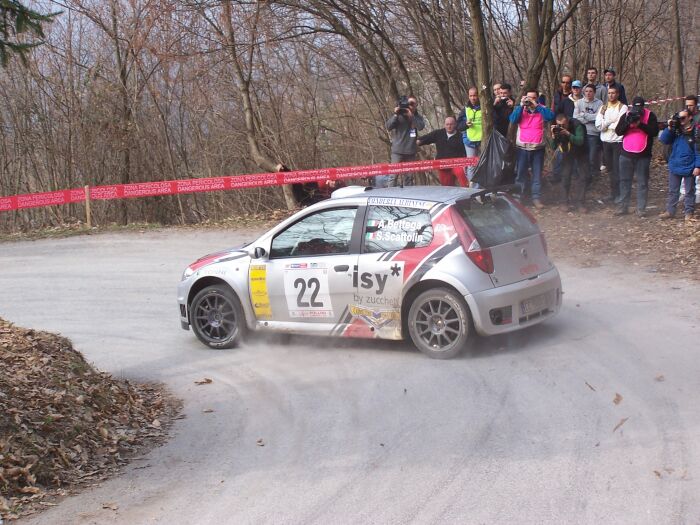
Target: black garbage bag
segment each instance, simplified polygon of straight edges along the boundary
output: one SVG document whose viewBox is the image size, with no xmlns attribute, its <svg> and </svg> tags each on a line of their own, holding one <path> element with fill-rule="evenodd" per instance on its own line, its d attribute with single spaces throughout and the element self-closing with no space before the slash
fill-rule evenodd
<svg viewBox="0 0 700 525">
<path fill-rule="evenodd" d="M 512 143 L 505 137 L 496 130 L 493 130 L 485 145 L 481 150 L 479 159 L 472 182 L 476 182 L 483 188 L 489 189 L 501 186 L 510 185 L 514 183 L 515 179 L 515 149 Z"/>
</svg>

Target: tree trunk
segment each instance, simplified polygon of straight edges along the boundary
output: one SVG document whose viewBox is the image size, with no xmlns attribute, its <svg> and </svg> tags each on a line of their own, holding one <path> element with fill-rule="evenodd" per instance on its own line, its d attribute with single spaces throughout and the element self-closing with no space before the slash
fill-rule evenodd
<svg viewBox="0 0 700 525">
<path fill-rule="evenodd" d="M 489 64 L 489 54 L 487 44 L 482 10 L 480 0 L 468 0 L 468 4 L 472 27 L 473 32 L 476 69 L 480 103 L 482 114 L 482 144 L 486 141 L 490 135 L 493 126 L 492 119 L 493 96 Z"/>
<path fill-rule="evenodd" d="M 678 0 L 672 0 L 672 11 L 671 15 L 673 28 L 673 56 L 674 68 L 673 73 L 676 92 L 676 96 L 680 97 L 685 96 L 684 74 L 683 59 L 683 50 L 681 44 L 681 34 L 679 8 Z"/>
</svg>

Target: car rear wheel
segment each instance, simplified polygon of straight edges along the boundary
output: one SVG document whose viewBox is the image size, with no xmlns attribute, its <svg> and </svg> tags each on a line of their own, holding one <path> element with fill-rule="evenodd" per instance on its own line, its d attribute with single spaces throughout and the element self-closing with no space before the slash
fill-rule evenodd
<svg viewBox="0 0 700 525">
<path fill-rule="evenodd" d="M 408 328 L 409 334 L 415 346 L 422 352 L 432 358 L 441 359 L 447 359 L 458 355 L 465 345 L 470 335 L 470 324 L 468 308 L 463 299 L 453 291 L 445 288 L 433 288 L 418 295 L 412 303 L 408 315 Z"/>
<path fill-rule="evenodd" d="M 224 286 L 214 285 L 202 289 L 195 297 L 191 304 L 190 313 L 190 322 L 194 332 L 200 341 L 211 348 L 221 349 L 233 348 L 239 344 L 246 330 L 245 318 L 240 303 L 231 290 Z"/>
</svg>

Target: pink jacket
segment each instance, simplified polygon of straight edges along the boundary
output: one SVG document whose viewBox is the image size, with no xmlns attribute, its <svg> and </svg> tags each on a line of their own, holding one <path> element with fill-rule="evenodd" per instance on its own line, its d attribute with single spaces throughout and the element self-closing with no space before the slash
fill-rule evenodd
<svg viewBox="0 0 700 525">
<path fill-rule="evenodd" d="M 525 149 L 539 149 L 545 146 L 544 137 L 544 116 L 539 112 L 531 113 L 527 111 L 523 111 L 520 120 L 517 132 L 516 141 L 516 145 Z"/>
</svg>

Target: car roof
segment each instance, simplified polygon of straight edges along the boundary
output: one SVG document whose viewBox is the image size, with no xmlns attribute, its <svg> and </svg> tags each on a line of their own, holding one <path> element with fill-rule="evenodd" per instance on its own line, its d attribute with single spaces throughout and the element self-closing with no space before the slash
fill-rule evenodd
<svg viewBox="0 0 700 525">
<path fill-rule="evenodd" d="M 425 201 L 432 201 L 437 203 L 450 202 L 472 195 L 480 190 L 449 186 L 416 186 L 381 188 L 376 188 L 357 186 L 343 188 L 333 193 L 333 200 L 338 200 L 362 197 L 363 198 L 368 198 L 372 197 L 406 199 Z"/>
</svg>

